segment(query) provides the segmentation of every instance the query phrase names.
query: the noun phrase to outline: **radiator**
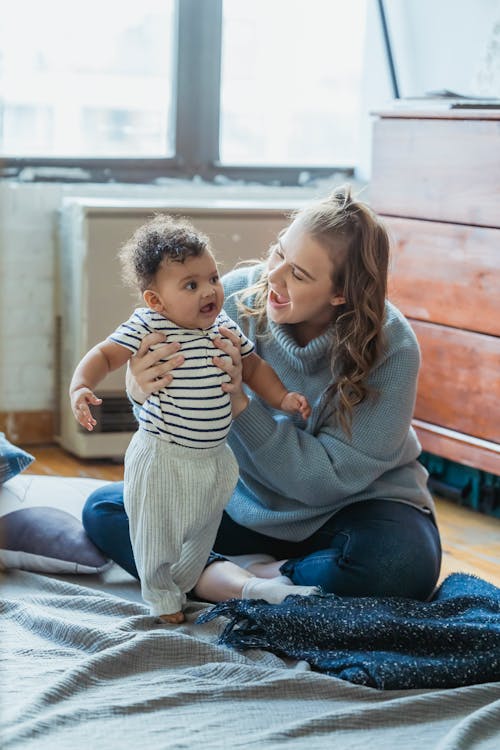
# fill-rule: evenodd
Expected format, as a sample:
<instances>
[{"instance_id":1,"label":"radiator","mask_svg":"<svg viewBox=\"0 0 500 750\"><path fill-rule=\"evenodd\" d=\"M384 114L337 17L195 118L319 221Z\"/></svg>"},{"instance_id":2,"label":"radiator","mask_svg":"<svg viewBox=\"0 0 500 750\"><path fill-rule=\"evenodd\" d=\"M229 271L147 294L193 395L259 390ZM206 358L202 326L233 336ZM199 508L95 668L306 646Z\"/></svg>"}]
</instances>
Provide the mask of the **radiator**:
<instances>
[{"instance_id":1,"label":"radiator","mask_svg":"<svg viewBox=\"0 0 500 750\"><path fill-rule=\"evenodd\" d=\"M292 200L285 205L273 202L237 201L173 202L107 201L92 199L67 198L63 201L60 212L57 275L57 403L56 438L64 448L82 458L122 458L136 426L124 388L125 370L121 369L107 376L95 392L104 400L101 407L91 407L98 425L91 434L79 426L71 412L68 391L72 374L81 357L94 345L108 336L119 323L127 319L138 301L130 290L122 286L117 252L133 231L159 211L186 217L199 229L210 237L222 272L230 270L239 260L259 259L286 223L289 212L298 206Z\"/></svg>"}]
</instances>

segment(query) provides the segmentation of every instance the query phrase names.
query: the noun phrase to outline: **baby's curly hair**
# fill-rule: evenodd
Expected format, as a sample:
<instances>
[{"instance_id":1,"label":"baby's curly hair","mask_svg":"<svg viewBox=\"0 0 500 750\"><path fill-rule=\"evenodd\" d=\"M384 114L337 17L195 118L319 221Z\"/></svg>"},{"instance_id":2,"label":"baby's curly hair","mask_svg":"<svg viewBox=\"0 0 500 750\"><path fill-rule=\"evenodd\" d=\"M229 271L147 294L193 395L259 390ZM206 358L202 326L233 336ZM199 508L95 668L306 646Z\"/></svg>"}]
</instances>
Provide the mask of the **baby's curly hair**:
<instances>
[{"instance_id":1,"label":"baby's curly hair","mask_svg":"<svg viewBox=\"0 0 500 750\"><path fill-rule=\"evenodd\" d=\"M124 283L138 291L143 292L150 287L160 266L163 261L184 263L187 258L201 256L206 250L211 251L209 238L204 234L200 232L185 218L162 214L158 214L152 219L138 228L130 239L123 245L118 254L122 268L122 278Z\"/></svg>"}]
</instances>

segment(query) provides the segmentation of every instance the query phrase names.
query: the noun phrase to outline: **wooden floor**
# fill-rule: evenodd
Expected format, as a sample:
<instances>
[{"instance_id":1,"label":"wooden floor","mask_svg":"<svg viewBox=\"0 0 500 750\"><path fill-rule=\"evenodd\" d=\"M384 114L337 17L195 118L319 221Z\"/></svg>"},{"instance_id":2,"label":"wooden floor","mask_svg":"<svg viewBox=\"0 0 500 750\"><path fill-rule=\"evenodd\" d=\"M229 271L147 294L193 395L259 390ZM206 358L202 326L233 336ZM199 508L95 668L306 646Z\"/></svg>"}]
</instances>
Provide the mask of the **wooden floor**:
<instances>
[{"instance_id":1,"label":"wooden floor","mask_svg":"<svg viewBox=\"0 0 500 750\"><path fill-rule=\"evenodd\" d=\"M500 587L500 519L484 515L446 500L436 498L438 522L442 538L443 548L443 562L441 574L441 580L451 572L462 571L478 575ZM35 456L36 460L25 473L41 475L91 477L116 481L123 479L123 464L104 460L94 461L78 459L54 445L47 446L30 446L26 449Z\"/></svg>"}]
</instances>

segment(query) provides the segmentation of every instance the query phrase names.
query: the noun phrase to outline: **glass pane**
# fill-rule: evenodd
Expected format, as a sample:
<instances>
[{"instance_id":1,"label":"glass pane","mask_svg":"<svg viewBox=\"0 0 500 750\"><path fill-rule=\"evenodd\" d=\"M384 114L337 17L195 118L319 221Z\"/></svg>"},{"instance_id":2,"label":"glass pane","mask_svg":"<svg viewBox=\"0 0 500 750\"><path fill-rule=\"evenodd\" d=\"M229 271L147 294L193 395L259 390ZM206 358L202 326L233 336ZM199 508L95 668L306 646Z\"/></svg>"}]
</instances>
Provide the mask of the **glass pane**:
<instances>
[{"instance_id":1,"label":"glass pane","mask_svg":"<svg viewBox=\"0 0 500 750\"><path fill-rule=\"evenodd\" d=\"M221 103L221 161L227 164L268 165L352 166L358 159L358 129L360 117L361 80L367 0L254 0L250 3L233 0L223 0L223 41Z\"/></svg>"},{"instance_id":2,"label":"glass pane","mask_svg":"<svg viewBox=\"0 0 500 750\"><path fill-rule=\"evenodd\" d=\"M25 157L170 157L174 150L172 80L175 0L88 0L84 3L74 3L67 0L6 0L2 5L2 17L0 25L0 148L3 155Z\"/></svg>"}]
</instances>

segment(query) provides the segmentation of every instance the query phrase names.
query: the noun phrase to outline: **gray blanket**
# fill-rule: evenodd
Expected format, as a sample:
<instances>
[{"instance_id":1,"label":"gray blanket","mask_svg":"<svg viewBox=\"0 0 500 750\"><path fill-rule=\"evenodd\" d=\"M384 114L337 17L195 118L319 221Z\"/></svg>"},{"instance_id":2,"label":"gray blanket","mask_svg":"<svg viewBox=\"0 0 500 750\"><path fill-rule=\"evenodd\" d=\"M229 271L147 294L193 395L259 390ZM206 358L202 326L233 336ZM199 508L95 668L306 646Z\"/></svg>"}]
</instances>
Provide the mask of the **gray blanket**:
<instances>
[{"instance_id":1,"label":"gray blanket","mask_svg":"<svg viewBox=\"0 0 500 750\"><path fill-rule=\"evenodd\" d=\"M4 577L0 591L2 667L2 722L0 746L5 750L115 750L134 748L216 750L250 748L309 750L364 748L389 750L400 747L448 750L497 750L500 746L500 683L481 684L447 690L409 690L386 693L312 672L305 662L288 663L264 650L240 653L216 643L224 623L193 624L206 605L191 603L186 624L175 626L156 623L142 604L72 583L29 573L16 572Z\"/></svg>"}]
</instances>

